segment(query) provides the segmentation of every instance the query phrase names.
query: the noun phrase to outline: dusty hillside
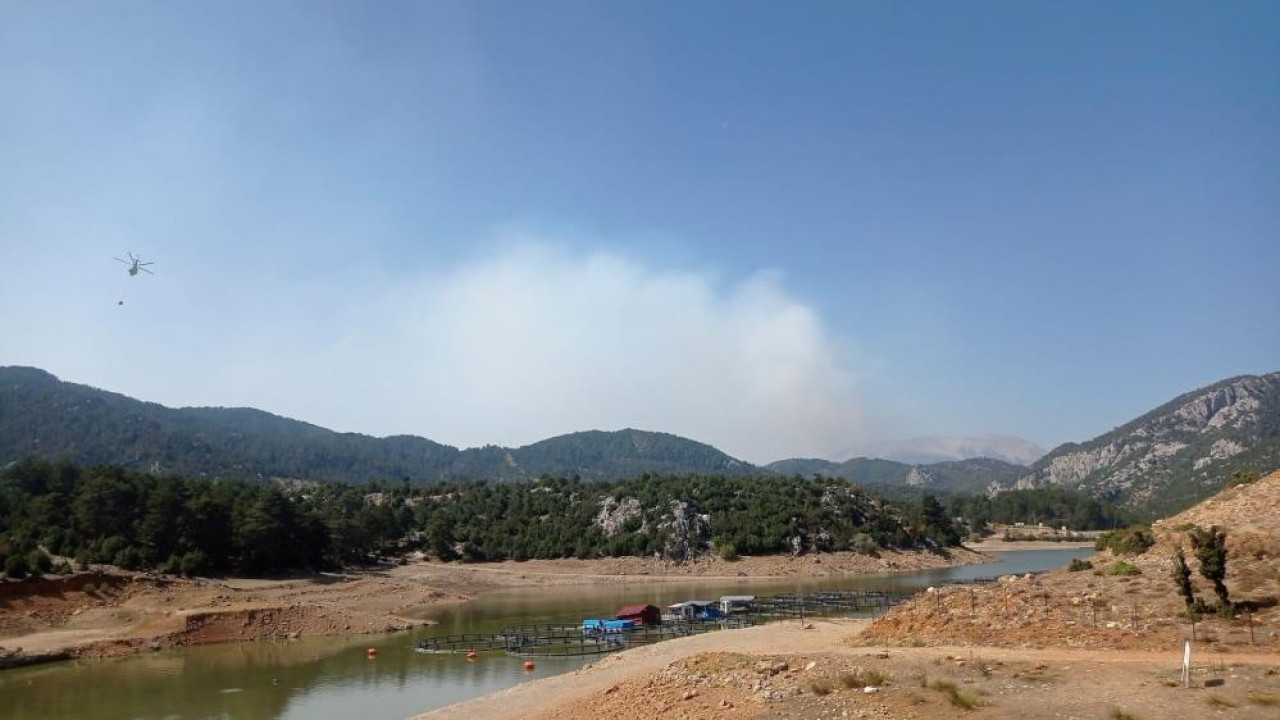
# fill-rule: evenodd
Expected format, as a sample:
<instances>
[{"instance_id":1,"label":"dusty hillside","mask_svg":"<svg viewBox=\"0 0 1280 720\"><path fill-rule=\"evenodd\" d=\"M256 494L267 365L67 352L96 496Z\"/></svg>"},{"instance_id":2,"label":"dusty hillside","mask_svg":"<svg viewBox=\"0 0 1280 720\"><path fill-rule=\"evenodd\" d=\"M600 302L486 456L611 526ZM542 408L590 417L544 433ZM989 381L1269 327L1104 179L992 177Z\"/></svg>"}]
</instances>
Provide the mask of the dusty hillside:
<instances>
[{"instance_id":1,"label":"dusty hillside","mask_svg":"<svg viewBox=\"0 0 1280 720\"><path fill-rule=\"evenodd\" d=\"M1271 473L1254 483L1225 489L1213 497L1175 516L1156 522L1152 527L1158 534L1167 533L1188 524L1204 527L1215 525L1229 528L1233 537L1247 536L1268 539L1280 546L1280 470Z\"/></svg>"},{"instance_id":2,"label":"dusty hillside","mask_svg":"<svg viewBox=\"0 0 1280 720\"><path fill-rule=\"evenodd\" d=\"M1241 611L1237 618L1200 617L1194 632L1197 640L1220 649L1249 648L1280 650L1280 610L1275 606L1280 595L1280 475L1278 471L1252 485L1228 489L1179 515L1155 524L1156 545L1142 554L1119 559L1108 552L1093 556L1093 568L1070 573L1065 569L1033 577L1007 577L990 586L938 589L892 610L855 641L863 643L918 644L977 644L1019 647L1065 647L1168 648L1193 635L1190 619L1172 580L1174 546L1187 546L1186 530L1192 526L1219 525L1227 530L1228 564L1226 583ZM1200 576L1194 554L1186 551L1197 596L1213 601L1210 584ZM1136 574L1122 574L1123 563L1133 566Z\"/></svg>"},{"instance_id":3,"label":"dusty hillside","mask_svg":"<svg viewBox=\"0 0 1280 720\"><path fill-rule=\"evenodd\" d=\"M1227 530L1228 572L1226 581L1234 600L1262 604L1273 603L1280 598L1280 471L1276 471L1251 484L1225 489L1213 497L1177 515L1153 524L1157 545L1149 554L1170 564L1174 546L1182 546L1193 569L1197 568L1186 532L1192 526L1207 528L1215 525ZM1208 586L1202 583L1197 586L1197 592L1208 592Z\"/></svg>"}]
</instances>

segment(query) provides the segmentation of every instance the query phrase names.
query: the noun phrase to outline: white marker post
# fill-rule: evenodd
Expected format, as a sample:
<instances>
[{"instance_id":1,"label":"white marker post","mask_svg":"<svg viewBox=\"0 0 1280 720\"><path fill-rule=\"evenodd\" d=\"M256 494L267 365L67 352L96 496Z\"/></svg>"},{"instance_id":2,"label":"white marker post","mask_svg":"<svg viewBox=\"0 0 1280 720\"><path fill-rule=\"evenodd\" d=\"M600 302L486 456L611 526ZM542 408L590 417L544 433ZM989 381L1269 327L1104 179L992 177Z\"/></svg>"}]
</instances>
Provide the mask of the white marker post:
<instances>
[{"instance_id":1,"label":"white marker post","mask_svg":"<svg viewBox=\"0 0 1280 720\"><path fill-rule=\"evenodd\" d=\"M1190 684L1190 670L1191 642L1189 641L1185 641L1184 646L1184 654L1182 666L1182 671L1184 688L1189 688Z\"/></svg>"}]
</instances>

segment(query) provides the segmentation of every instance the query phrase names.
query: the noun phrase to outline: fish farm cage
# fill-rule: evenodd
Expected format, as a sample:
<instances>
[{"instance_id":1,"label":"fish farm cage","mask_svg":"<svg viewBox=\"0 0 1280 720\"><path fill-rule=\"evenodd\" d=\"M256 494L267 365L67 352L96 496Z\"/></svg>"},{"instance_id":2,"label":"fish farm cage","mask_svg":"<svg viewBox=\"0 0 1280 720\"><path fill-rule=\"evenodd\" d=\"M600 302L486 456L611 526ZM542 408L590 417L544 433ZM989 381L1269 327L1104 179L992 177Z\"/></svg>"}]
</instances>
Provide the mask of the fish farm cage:
<instances>
[{"instance_id":1,"label":"fish farm cage","mask_svg":"<svg viewBox=\"0 0 1280 720\"><path fill-rule=\"evenodd\" d=\"M585 629L582 624L551 624L506 627L492 634L460 634L429 637L418 643L415 650L425 653L454 653L472 656L482 653L501 652L520 657L565 657L604 654L675 638L696 635L720 630L744 628L770 621L792 618L849 616L882 612L910 596L906 594L879 591L831 591L806 594L788 594L754 598L747 611L734 613L711 619L684 620L610 630Z\"/></svg>"}]
</instances>

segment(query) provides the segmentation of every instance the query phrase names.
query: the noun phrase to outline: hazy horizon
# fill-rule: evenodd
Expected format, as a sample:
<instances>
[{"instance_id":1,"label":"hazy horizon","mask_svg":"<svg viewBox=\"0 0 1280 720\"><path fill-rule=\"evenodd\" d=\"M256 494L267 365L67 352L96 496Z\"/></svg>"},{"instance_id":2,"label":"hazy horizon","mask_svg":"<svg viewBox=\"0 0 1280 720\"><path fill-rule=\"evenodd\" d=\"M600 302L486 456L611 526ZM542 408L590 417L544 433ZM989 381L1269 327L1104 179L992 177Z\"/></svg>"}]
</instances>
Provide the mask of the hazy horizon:
<instances>
[{"instance_id":1,"label":"hazy horizon","mask_svg":"<svg viewBox=\"0 0 1280 720\"><path fill-rule=\"evenodd\" d=\"M688 436L755 463L800 456L841 460L850 449L910 439L1012 436L1045 448L1096 436L1179 394L1234 375L1274 372L1280 353L1280 241L1280 93L1280 7L1272 3L917 6L827 3L785 9L762 3L614 6L568 3L171 3L5 3L0 28L0 85L9 109L0 120L0 245L9 274L0 287L0 364L36 365L65 379L172 406L247 406L346 432L418 435L460 447L523 444L582 429L635 427ZM114 259L132 251L157 272L130 278Z\"/></svg>"}]
</instances>

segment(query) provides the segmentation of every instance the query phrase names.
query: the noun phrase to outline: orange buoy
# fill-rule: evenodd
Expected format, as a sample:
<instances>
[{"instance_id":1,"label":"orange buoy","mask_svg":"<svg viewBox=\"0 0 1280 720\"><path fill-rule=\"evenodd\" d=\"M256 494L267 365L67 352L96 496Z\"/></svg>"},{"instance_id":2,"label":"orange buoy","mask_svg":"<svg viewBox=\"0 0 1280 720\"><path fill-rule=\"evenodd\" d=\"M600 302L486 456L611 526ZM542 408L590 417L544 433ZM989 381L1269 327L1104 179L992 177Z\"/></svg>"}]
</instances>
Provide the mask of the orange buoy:
<instances>
[{"instance_id":1,"label":"orange buoy","mask_svg":"<svg viewBox=\"0 0 1280 720\"><path fill-rule=\"evenodd\" d=\"M367 655L369 659L375 659L378 653L377 648L371 647L367 649Z\"/></svg>"},{"instance_id":2,"label":"orange buoy","mask_svg":"<svg viewBox=\"0 0 1280 720\"><path fill-rule=\"evenodd\" d=\"M533 671L535 667L534 661L526 660L523 665L523 667L526 672Z\"/></svg>"},{"instance_id":3,"label":"orange buoy","mask_svg":"<svg viewBox=\"0 0 1280 720\"><path fill-rule=\"evenodd\" d=\"M468 649L466 653L467 659L474 659L479 655L476 651L472 649Z\"/></svg>"}]
</instances>

